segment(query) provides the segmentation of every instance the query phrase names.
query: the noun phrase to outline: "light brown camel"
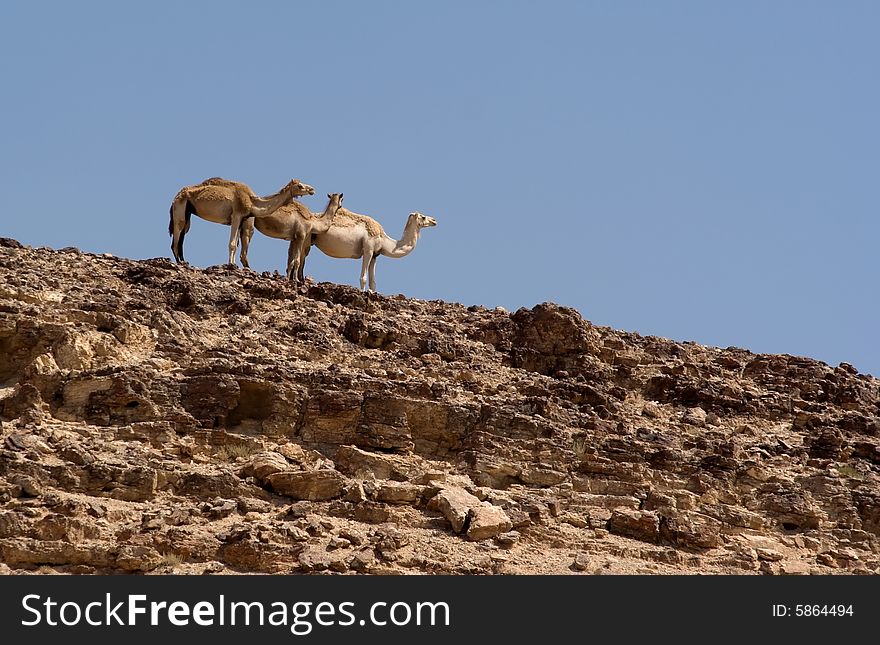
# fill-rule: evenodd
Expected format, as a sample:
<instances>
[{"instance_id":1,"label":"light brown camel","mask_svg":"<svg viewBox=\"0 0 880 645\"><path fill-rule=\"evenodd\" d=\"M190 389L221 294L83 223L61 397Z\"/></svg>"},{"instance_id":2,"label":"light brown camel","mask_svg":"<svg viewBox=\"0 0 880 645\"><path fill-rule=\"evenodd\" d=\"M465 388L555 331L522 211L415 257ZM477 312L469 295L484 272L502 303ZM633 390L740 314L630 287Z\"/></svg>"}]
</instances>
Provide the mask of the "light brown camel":
<instances>
[{"instance_id":1,"label":"light brown camel","mask_svg":"<svg viewBox=\"0 0 880 645\"><path fill-rule=\"evenodd\" d=\"M314 189L296 179L292 180L277 193L264 197L259 197L245 184L215 177L198 184L182 188L175 197L170 208L169 234L173 236L171 248L177 263L184 263L183 246L184 237L189 230L192 213L208 221L230 226L229 255L229 264L233 266L242 221L254 217L265 217L289 202L295 197L314 194ZM244 267L249 266L245 247L240 258Z\"/></svg>"},{"instance_id":2,"label":"light brown camel","mask_svg":"<svg viewBox=\"0 0 880 645\"><path fill-rule=\"evenodd\" d=\"M295 200L265 217L249 218L242 222L241 240L242 246L242 254L246 253L255 228L266 236L290 241L288 253L287 278L294 282L301 273L301 266L314 233L323 233L329 229L343 200L343 193L338 194L328 194L329 202L323 213L319 215L310 211L306 206Z\"/></svg>"},{"instance_id":3,"label":"light brown camel","mask_svg":"<svg viewBox=\"0 0 880 645\"><path fill-rule=\"evenodd\" d=\"M387 235L380 224L373 218L340 208L330 227L326 232L312 235L312 243L328 256L336 258L363 258L360 279L360 289L365 290L369 275L369 290L376 291L375 272L375 262L380 255L395 258L406 257L416 246L422 228L436 226L436 219L417 212L409 214L401 240L395 240ZM303 266L310 247L306 247L300 267L299 280L303 281Z\"/></svg>"}]
</instances>

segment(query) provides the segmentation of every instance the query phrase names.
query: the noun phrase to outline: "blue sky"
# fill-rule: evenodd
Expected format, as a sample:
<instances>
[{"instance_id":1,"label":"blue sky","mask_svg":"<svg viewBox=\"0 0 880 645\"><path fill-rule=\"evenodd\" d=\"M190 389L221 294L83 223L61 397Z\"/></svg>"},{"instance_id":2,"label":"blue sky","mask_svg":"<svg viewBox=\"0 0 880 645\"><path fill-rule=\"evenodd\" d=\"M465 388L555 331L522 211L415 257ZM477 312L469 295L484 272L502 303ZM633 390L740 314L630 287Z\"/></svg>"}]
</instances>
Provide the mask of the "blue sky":
<instances>
[{"instance_id":1,"label":"blue sky","mask_svg":"<svg viewBox=\"0 0 880 645\"><path fill-rule=\"evenodd\" d=\"M437 217L410 257L377 262L379 291L514 309L548 300L575 307L593 323L680 340L850 362L862 371L880 375L878 274L880 137L879 3L849 2L372 2L3 3L0 7L0 62L3 84L0 118L0 177L6 202L0 233L35 246L70 247L136 258L169 257L168 206L179 187L216 175L245 181L259 194L273 193L294 176L316 187L319 195L303 200L314 210L323 210L328 192L344 192L346 207L376 217L395 238L413 209ZM229 229L194 218L186 255L198 267L223 263ZM305 271L317 279L357 285L359 261L328 259L313 249ZM283 270L287 244L256 235L249 257L256 270Z\"/></svg>"}]
</instances>

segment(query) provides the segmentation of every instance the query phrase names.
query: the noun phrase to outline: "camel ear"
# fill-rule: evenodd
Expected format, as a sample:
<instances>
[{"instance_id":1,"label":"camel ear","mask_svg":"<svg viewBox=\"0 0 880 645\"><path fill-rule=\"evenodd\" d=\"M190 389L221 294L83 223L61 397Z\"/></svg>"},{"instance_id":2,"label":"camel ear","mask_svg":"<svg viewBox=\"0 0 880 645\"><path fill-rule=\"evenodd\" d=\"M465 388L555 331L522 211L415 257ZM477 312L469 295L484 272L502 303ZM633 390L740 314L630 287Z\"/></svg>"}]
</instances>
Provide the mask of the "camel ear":
<instances>
[{"instance_id":1,"label":"camel ear","mask_svg":"<svg viewBox=\"0 0 880 645\"><path fill-rule=\"evenodd\" d=\"M328 199L332 199L332 195L331 194L327 194Z\"/></svg>"},{"instance_id":2,"label":"camel ear","mask_svg":"<svg viewBox=\"0 0 880 645\"><path fill-rule=\"evenodd\" d=\"M342 193L339 194L340 200L343 198L344 194Z\"/></svg>"}]
</instances>

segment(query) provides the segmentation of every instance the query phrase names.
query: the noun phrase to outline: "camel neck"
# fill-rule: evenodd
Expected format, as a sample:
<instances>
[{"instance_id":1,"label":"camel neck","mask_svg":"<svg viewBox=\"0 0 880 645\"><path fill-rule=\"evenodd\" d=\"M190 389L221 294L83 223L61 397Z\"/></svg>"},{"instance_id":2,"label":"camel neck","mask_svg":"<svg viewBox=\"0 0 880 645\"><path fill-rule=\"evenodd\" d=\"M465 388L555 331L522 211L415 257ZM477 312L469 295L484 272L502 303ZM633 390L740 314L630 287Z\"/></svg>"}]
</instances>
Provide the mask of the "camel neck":
<instances>
[{"instance_id":1,"label":"camel neck","mask_svg":"<svg viewBox=\"0 0 880 645\"><path fill-rule=\"evenodd\" d=\"M337 203L336 205L331 199L328 203L323 212L314 214L319 218L322 219L333 219L340 207Z\"/></svg>"},{"instance_id":2,"label":"camel neck","mask_svg":"<svg viewBox=\"0 0 880 645\"><path fill-rule=\"evenodd\" d=\"M411 219L406 225L402 236L400 240L394 241L393 245L385 254L391 257L397 258L405 256L412 252L418 242L420 231L415 221Z\"/></svg>"},{"instance_id":3,"label":"camel neck","mask_svg":"<svg viewBox=\"0 0 880 645\"><path fill-rule=\"evenodd\" d=\"M284 203L285 198L283 189L274 194L262 197L257 197L254 201L255 205L262 207L277 207Z\"/></svg>"}]
</instances>

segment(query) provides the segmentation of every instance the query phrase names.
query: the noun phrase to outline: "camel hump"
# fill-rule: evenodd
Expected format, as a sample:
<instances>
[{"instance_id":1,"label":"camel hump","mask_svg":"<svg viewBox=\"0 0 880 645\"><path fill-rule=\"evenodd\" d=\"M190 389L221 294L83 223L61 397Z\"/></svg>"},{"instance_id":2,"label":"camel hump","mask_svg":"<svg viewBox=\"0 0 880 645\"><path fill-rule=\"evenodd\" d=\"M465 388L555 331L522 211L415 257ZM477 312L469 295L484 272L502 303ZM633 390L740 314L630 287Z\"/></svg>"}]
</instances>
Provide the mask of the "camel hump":
<instances>
[{"instance_id":1,"label":"camel hump","mask_svg":"<svg viewBox=\"0 0 880 645\"><path fill-rule=\"evenodd\" d=\"M242 197L248 197L245 192L232 187L214 184L198 184L200 185L191 186L182 191L182 197L192 201L196 200L219 201L235 200Z\"/></svg>"},{"instance_id":2,"label":"camel hump","mask_svg":"<svg viewBox=\"0 0 880 645\"><path fill-rule=\"evenodd\" d=\"M352 226L363 225L369 236L376 237L387 236L382 226L374 219L368 216L350 211L350 210L340 207L334 220L333 224L337 226L350 227Z\"/></svg>"},{"instance_id":3,"label":"camel hump","mask_svg":"<svg viewBox=\"0 0 880 645\"><path fill-rule=\"evenodd\" d=\"M255 194L249 186L240 182L238 182L220 177L212 177L202 181L198 186L216 186L233 189L234 190L243 190L251 196L255 196Z\"/></svg>"},{"instance_id":4,"label":"camel hump","mask_svg":"<svg viewBox=\"0 0 880 645\"><path fill-rule=\"evenodd\" d=\"M192 187L190 186L186 186L181 188L175 196L173 202L181 201L188 197L189 191Z\"/></svg>"},{"instance_id":5,"label":"camel hump","mask_svg":"<svg viewBox=\"0 0 880 645\"><path fill-rule=\"evenodd\" d=\"M309 208L300 202L292 200L278 209L282 214L295 214L305 219L315 219Z\"/></svg>"}]
</instances>

